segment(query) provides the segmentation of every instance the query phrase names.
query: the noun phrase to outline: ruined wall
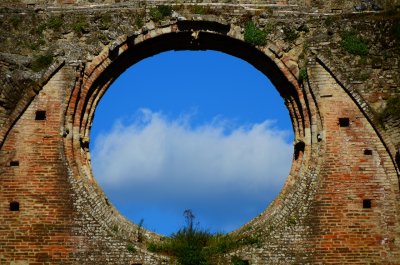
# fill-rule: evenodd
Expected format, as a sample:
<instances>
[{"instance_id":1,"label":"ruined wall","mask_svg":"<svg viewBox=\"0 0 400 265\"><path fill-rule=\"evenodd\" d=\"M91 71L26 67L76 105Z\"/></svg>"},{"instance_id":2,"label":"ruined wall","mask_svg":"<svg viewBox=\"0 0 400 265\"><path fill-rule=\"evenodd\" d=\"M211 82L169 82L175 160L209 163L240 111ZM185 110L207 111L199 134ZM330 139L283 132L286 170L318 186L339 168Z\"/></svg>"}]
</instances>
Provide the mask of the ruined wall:
<instances>
[{"instance_id":1,"label":"ruined wall","mask_svg":"<svg viewBox=\"0 0 400 265\"><path fill-rule=\"evenodd\" d=\"M126 68L143 58L167 49L216 49L239 57L251 63L270 78L284 99L293 122L296 148L303 147L294 158L291 172L281 193L265 211L238 231L238 235L253 239L246 245L216 259L216 263L229 264L231 255L237 255L253 264L397 264L400 259L400 219L399 166L396 162L400 145L400 125L396 102L399 97L400 19L396 1L374 2L387 10L373 11L369 1L368 10L353 13L356 2L347 1L336 8L342 1L326 1L322 4L311 1L268 1L215 4L172 4L173 13L160 16L154 14L158 2L105 1L105 5L93 5L104 1L15 1L12 5L2 1L0 12L1 33L0 38L0 231L0 264L168 264L169 258L147 252L147 242L159 239L159 235L141 229L121 216L104 195L91 172L88 149L90 125L96 105L110 83ZM250 20L264 33L262 42L257 45L245 39L245 26Z\"/></svg>"}]
</instances>

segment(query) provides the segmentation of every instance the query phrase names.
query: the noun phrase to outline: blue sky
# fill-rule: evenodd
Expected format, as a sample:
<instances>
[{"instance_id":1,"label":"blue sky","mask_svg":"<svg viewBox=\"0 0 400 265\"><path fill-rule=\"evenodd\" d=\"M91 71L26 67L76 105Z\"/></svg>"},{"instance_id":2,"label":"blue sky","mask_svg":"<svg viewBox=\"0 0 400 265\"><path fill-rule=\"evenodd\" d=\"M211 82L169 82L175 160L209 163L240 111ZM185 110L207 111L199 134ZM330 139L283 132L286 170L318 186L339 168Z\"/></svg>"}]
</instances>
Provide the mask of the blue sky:
<instances>
[{"instance_id":1,"label":"blue sky","mask_svg":"<svg viewBox=\"0 0 400 265\"><path fill-rule=\"evenodd\" d=\"M132 66L117 79L104 96L97 107L91 133L91 152L93 171L98 182L117 209L129 219L137 223L143 218L145 227L160 234L169 235L184 225L183 211L188 208L192 210L200 227L215 232L229 232L241 226L263 211L280 190L291 167L293 133L289 115L282 99L267 78L252 66L240 59L216 51L169 51L146 59Z\"/></svg>"}]
</instances>

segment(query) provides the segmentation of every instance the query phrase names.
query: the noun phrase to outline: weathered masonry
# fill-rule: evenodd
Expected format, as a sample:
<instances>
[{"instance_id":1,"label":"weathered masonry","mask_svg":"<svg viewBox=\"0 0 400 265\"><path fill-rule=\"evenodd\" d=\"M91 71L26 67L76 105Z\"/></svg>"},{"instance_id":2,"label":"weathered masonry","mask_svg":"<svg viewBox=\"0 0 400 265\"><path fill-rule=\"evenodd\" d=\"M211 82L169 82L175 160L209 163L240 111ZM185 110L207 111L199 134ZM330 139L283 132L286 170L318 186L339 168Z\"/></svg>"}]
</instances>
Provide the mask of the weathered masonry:
<instances>
[{"instance_id":1,"label":"weathered masonry","mask_svg":"<svg viewBox=\"0 0 400 265\"><path fill-rule=\"evenodd\" d=\"M232 264L230 257L237 256L253 264L400 264L400 193L399 189L400 107L400 1L325 1L309 0L193 2L188 1L58 0L5 0L0 6L0 264L170 264L170 258L148 252L146 242L160 239L157 234L142 230L119 213L110 203L98 186L91 170L89 148L89 132L97 104L110 85L124 70L145 58L167 50L218 50L244 59L270 78L284 100L291 116L295 138L292 168L282 192L266 210L235 233L257 239L257 244L250 243L216 258L217 264Z\"/></svg>"}]
</instances>

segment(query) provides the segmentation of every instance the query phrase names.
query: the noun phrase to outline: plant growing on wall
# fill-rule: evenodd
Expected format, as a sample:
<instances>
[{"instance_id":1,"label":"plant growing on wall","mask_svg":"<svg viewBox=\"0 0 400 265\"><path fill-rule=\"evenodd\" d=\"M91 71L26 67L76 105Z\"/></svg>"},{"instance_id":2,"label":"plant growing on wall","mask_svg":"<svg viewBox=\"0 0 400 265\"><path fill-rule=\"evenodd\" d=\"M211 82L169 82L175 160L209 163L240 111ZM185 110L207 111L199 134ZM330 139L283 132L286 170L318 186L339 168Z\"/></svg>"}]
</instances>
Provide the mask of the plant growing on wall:
<instances>
[{"instance_id":1,"label":"plant growing on wall","mask_svg":"<svg viewBox=\"0 0 400 265\"><path fill-rule=\"evenodd\" d=\"M152 242L148 243L148 250L152 252L164 254L175 258L182 265L208 265L213 264L213 259L216 255L225 254L244 245L255 245L259 247L261 242L259 238L255 237L249 237L245 236L239 237L230 235L216 234L211 234L209 231L197 228L193 226L194 216L191 210L186 210L184 213L186 220L186 226L175 233L168 238L164 238L159 242Z\"/></svg>"},{"instance_id":2,"label":"plant growing on wall","mask_svg":"<svg viewBox=\"0 0 400 265\"><path fill-rule=\"evenodd\" d=\"M172 8L169 6L163 5L159 5L161 6L154 7L150 9L150 13L149 13L151 18L155 21L159 21L165 17L170 16L171 16L172 12Z\"/></svg>"},{"instance_id":3,"label":"plant growing on wall","mask_svg":"<svg viewBox=\"0 0 400 265\"><path fill-rule=\"evenodd\" d=\"M267 32L258 28L252 21L248 21L245 25L244 36L244 40L249 43L255 45L259 45L261 46L266 44L266 42Z\"/></svg>"},{"instance_id":4,"label":"plant growing on wall","mask_svg":"<svg viewBox=\"0 0 400 265\"><path fill-rule=\"evenodd\" d=\"M346 31L342 33L341 38L342 36L341 47L344 49L348 52L355 55L367 55L369 51L369 49L368 44L366 40L358 36L354 33L354 32Z\"/></svg>"}]
</instances>

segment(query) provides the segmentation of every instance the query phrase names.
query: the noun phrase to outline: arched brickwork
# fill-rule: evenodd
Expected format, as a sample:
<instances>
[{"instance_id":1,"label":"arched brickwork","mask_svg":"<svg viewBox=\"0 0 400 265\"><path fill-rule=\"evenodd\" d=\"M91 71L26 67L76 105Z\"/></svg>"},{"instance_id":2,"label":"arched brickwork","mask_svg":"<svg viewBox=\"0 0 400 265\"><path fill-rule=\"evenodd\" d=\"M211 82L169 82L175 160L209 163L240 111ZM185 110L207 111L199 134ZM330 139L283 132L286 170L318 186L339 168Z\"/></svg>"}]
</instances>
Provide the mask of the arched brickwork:
<instances>
[{"instance_id":1,"label":"arched brickwork","mask_svg":"<svg viewBox=\"0 0 400 265\"><path fill-rule=\"evenodd\" d=\"M232 26L214 21L178 21L149 30L123 35L87 62L65 61L55 63L33 94L25 97L13 114L13 119L1 128L2 173L0 183L0 227L4 233L0 235L0 262L8 264L168 264L168 258L148 252L144 240L157 240L159 236L149 231L143 231L127 220L113 207L98 186L90 168L89 133L96 105L112 82L127 68L140 60L166 50L177 49L214 49L242 58L253 65L271 79L287 105L293 124L295 135L293 164L285 185L278 197L264 211L235 233L257 239L257 244L249 244L221 257L220 264L228 264L230 255L237 255L253 264L400 264L400 212L399 173L394 162L399 159L390 151L394 148L385 139L384 133L371 123L362 98L358 98L335 74L335 69L315 54L308 59L307 69L308 77L303 83L299 81L298 57L280 52L284 47L271 43L256 47L246 43Z\"/></svg>"}]
</instances>

